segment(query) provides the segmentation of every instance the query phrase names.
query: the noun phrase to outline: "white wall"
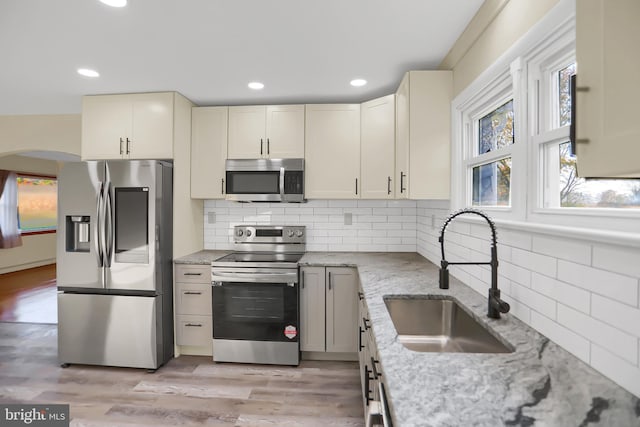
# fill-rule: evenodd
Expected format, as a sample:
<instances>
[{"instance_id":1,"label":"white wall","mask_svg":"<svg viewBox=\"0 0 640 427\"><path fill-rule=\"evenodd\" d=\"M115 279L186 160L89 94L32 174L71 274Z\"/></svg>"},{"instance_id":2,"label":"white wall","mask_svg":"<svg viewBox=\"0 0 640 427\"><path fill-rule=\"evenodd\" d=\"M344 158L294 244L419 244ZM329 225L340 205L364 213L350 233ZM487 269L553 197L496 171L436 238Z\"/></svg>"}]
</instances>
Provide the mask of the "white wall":
<instances>
[{"instance_id":1,"label":"white wall","mask_svg":"<svg viewBox=\"0 0 640 427\"><path fill-rule=\"evenodd\" d=\"M235 225L245 224L302 225L307 226L307 251L371 251L416 252L416 201L336 200L312 200L302 204L290 203L241 203L218 200L207 200L204 207L204 249L231 249L231 228ZM352 225L345 225L345 214L352 214Z\"/></svg>"},{"instance_id":2,"label":"white wall","mask_svg":"<svg viewBox=\"0 0 640 427\"><path fill-rule=\"evenodd\" d=\"M551 235L502 227L498 224L499 287L505 300L511 304L511 313L631 392L640 397L640 248L625 245L606 244L593 239L568 238L561 234ZM460 221L458 217L446 230L445 243L447 260L483 261L488 259L489 233L486 223ZM438 266L441 258L438 240L441 225L449 214L448 203L439 201L419 201L417 205L417 251ZM451 274L486 297L490 282L490 269L478 266L452 266Z\"/></svg>"},{"instance_id":3,"label":"white wall","mask_svg":"<svg viewBox=\"0 0 640 427\"><path fill-rule=\"evenodd\" d=\"M80 155L81 123L81 116L77 114L69 114L67 115L26 115L0 116L0 155L12 154L29 151L52 151Z\"/></svg>"}]
</instances>

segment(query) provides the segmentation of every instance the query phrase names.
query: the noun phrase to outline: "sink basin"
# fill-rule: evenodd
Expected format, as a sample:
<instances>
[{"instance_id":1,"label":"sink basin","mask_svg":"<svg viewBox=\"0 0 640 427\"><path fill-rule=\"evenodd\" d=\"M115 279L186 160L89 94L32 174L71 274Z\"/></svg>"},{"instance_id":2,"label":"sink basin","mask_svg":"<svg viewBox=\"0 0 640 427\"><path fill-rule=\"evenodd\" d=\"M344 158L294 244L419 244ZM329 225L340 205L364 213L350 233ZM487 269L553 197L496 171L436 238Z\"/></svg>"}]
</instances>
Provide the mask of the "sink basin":
<instances>
[{"instance_id":1,"label":"sink basin","mask_svg":"<svg viewBox=\"0 0 640 427\"><path fill-rule=\"evenodd\" d=\"M499 340L453 299L434 299L427 296L411 296L407 297L385 296L383 298L398 335L398 341L410 350L420 352L490 353L510 353L514 350Z\"/></svg>"}]
</instances>

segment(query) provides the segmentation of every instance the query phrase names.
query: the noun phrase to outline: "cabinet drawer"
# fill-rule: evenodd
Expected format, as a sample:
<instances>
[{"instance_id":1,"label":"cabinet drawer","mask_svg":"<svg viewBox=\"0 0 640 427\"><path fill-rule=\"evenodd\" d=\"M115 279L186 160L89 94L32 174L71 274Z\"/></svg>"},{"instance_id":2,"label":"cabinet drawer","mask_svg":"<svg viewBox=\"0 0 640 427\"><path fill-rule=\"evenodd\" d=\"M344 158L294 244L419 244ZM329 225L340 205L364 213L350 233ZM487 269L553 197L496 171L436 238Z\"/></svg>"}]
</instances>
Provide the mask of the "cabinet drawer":
<instances>
[{"instance_id":1,"label":"cabinet drawer","mask_svg":"<svg viewBox=\"0 0 640 427\"><path fill-rule=\"evenodd\" d=\"M176 283L176 314L195 315L203 315L212 316L211 283Z\"/></svg>"},{"instance_id":2,"label":"cabinet drawer","mask_svg":"<svg viewBox=\"0 0 640 427\"><path fill-rule=\"evenodd\" d=\"M176 315L176 345L201 346L212 346L212 318L208 316L182 315Z\"/></svg>"},{"instance_id":3,"label":"cabinet drawer","mask_svg":"<svg viewBox=\"0 0 640 427\"><path fill-rule=\"evenodd\" d=\"M211 279L211 269L210 265L202 265L180 264L175 264L175 282L186 282L209 283L210 285Z\"/></svg>"}]
</instances>

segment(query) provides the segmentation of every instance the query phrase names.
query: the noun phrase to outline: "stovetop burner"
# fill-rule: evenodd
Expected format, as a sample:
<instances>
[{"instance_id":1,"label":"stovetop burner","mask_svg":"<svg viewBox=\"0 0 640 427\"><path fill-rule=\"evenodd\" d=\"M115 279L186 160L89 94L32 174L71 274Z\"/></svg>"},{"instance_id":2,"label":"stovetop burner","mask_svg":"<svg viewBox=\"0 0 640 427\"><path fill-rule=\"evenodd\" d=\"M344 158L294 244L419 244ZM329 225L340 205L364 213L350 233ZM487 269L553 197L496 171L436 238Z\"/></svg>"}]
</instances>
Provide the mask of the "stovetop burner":
<instances>
[{"instance_id":1,"label":"stovetop burner","mask_svg":"<svg viewBox=\"0 0 640 427\"><path fill-rule=\"evenodd\" d=\"M263 252L234 252L216 260L215 262L222 262L229 263L227 262L250 263L271 263L275 262L280 263L296 263L301 259L304 254L302 253L285 253Z\"/></svg>"}]
</instances>

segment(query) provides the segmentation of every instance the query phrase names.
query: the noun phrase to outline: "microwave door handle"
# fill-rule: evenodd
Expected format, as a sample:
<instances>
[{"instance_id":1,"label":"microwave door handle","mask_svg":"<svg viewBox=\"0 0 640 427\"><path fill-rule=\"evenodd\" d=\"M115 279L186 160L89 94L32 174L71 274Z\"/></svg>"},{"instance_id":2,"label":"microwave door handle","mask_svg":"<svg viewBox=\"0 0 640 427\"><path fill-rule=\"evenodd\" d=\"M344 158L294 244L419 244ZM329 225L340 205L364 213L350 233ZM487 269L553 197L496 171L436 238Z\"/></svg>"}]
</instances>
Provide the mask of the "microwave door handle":
<instances>
[{"instance_id":1,"label":"microwave door handle","mask_svg":"<svg viewBox=\"0 0 640 427\"><path fill-rule=\"evenodd\" d=\"M285 183L285 171L284 167L281 167L280 170L280 197L282 201L285 201L285 187L284 189Z\"/></svg>"}]
</instances>

